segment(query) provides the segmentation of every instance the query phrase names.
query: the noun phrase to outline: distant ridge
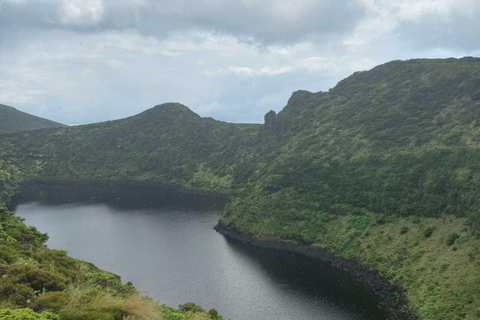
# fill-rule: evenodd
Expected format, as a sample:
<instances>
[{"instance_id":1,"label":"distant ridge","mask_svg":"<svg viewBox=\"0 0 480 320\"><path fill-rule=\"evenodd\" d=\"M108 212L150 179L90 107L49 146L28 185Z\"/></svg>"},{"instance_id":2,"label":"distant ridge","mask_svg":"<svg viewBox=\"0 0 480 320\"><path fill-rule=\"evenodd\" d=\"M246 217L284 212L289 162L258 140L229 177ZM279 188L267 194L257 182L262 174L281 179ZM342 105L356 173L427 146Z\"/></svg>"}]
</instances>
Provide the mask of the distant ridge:
<instances>
[{"instance_id":1,"label":"distant ridge","mask_svg":"<svg viewBox=\"0 0 480 320\"><path fill-rule=\"evenodd\" d=\"M48 128L55 128L64 126L65 125L56 122L35 116L29 114L18 110L12 107L0 104L0 132L8 132L25 131Z\"/></svg>"}]
</instances>

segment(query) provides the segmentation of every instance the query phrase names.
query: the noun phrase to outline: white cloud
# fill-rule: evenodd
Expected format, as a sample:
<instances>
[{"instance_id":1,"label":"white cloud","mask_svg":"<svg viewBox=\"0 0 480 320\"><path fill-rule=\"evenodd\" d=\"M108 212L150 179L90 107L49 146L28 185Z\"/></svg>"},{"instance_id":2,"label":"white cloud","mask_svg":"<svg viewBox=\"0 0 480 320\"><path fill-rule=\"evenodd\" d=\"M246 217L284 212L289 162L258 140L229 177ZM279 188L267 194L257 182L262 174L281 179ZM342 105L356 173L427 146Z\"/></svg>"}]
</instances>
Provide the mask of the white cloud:
<instances>
[{"instance_id":1,"label":"white cloud","mask_svg":"<svg viewBox=\"0 0 480 320\"><path fill-rule=\"evenodd\" d=\"M30 87L27 84L18 82L18 81L10 79L0 79L0 99L4 104L11 105L34 103L38 101L37 99L44 93L40 90L37 90Z\"/></svg>"},{"instance_id":2,"label":"white cloud","mask_svg":"<svg viewBox=\"0 0 480 320\"><path fill-rule=\"evenodd\" d=\"M476 0L398 0L394 1L388 0L356 0L366 11L368 17L358 24L352 33L345 38L343 42L347 47L358 47L367 46L374 42L389 37L403 25L401 24L411 23L415 24L419 33L422 33L422 19L434 19L439 23L462 23L461 17L477 17L480 12L480 1Z\"/></svg>"},{"instance_id":3,"label":"white cloud","mask_svg":"<svg viewBox=\"0 0 480 320\"><path fill-rule=\"evenodd\" d=\"M63 24L82 25L86 25L95 24L99 23L102 19L104 10L102 0L64 0L57 4L61 6L61 21Z\"/></svg>"}]
</instances>

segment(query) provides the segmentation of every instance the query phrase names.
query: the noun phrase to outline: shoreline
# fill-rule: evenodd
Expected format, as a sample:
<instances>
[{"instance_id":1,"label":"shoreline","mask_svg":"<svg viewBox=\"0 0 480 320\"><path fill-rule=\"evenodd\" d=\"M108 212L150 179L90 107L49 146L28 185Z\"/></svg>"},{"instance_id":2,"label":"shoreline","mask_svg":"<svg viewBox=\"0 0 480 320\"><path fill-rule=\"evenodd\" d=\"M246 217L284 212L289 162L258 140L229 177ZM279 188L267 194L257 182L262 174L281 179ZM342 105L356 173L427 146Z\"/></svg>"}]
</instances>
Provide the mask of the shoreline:
<instances>
[{"instance_id":1,"label":"shoreline","mask_svg":"<svg viewBox=\"0 0 480 320\"><path fill-rule=\"evenodd\" d=\"M219 233L228 238L255 246L260 247L297 253L328 263L349 273L356 277L359 281L363 282L370 286L375 295L380 296L382 303L380 306L388 316L388 320L413 320L418 318L408 307L408 301L405 295L405 289L394 285L389 282L387 278L383 277L376 272L368 269L359 262L354 259L343 258L336 255L327 250L314 248L307 245L273 241L262 241L254 239L253 235L238 230L230 226L226 226L218 222L214 229Z\"/></svg>"}]
</instances>

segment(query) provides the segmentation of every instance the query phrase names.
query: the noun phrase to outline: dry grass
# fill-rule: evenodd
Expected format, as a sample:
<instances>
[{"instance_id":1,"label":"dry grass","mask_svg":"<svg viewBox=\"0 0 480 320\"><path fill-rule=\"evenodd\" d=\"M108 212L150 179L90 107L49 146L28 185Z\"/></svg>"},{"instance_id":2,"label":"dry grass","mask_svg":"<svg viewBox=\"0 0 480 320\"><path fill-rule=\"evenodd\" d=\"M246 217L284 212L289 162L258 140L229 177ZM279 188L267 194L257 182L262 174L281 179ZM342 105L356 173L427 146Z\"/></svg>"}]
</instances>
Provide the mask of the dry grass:
<instances>
[{"instance_id":1,"label":"dry grass","mask_svg":"<svg viewBox=\"0 0 480 320\"><path fill-rule=\"evenodd\" d=\"M162 320L162 316L160 312L159 306L152 300L141 296L137 294L132 294L123 300L120 309L130 315L127 319L154 320Z\"/></svg>"},{"instance_id":2,"label":"dry grass","mask_svg":"<svg viewBox=\"0 0 480 320\"><path fill-rule=\"evenodd\" d=\"M161 311L159 305L149 298L141 296L137 293L132 294L126 297L121 297L115 296L104 291L98 291L93 285L69 285L65 291L70 297L69 303L62 309L82 309L86 307L93 310L110 309L119 309L128 315L126 319L135 320L162 320Z\"/></svg>"}]
</instances>

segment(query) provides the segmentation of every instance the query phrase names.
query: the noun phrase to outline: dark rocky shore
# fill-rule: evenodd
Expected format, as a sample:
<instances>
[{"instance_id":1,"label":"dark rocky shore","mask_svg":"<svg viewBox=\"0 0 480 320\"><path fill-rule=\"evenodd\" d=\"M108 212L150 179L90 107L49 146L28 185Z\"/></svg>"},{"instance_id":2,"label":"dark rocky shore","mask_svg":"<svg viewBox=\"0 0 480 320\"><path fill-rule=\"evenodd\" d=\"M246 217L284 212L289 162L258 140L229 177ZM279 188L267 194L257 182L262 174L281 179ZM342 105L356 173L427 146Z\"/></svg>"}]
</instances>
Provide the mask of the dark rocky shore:
<instances>
[{"instance_id":1,"label":"dark rocky shore","mask_svg":"<svg viewBox=\"0 0 480 320\"><path fill-rule=\"evenodd\" d=\"M307 245L272 241L261 241L257 240L250 234L242 232L230 226L226 226L219 223L213 228L218 232L228 238L255 246L298 253L321 260L352 274L361 281L367 284L372 288L373 292L381 298L382 303L379 307L383 309L388 316L387 320L411 320L418 319L408 307L408 301L405 295L405 290L390 283L387 279L376 272L368 269L359 262L353 259L348 259L337 256L327 250L314 248Z\"/></svg>"}]
</instances>

